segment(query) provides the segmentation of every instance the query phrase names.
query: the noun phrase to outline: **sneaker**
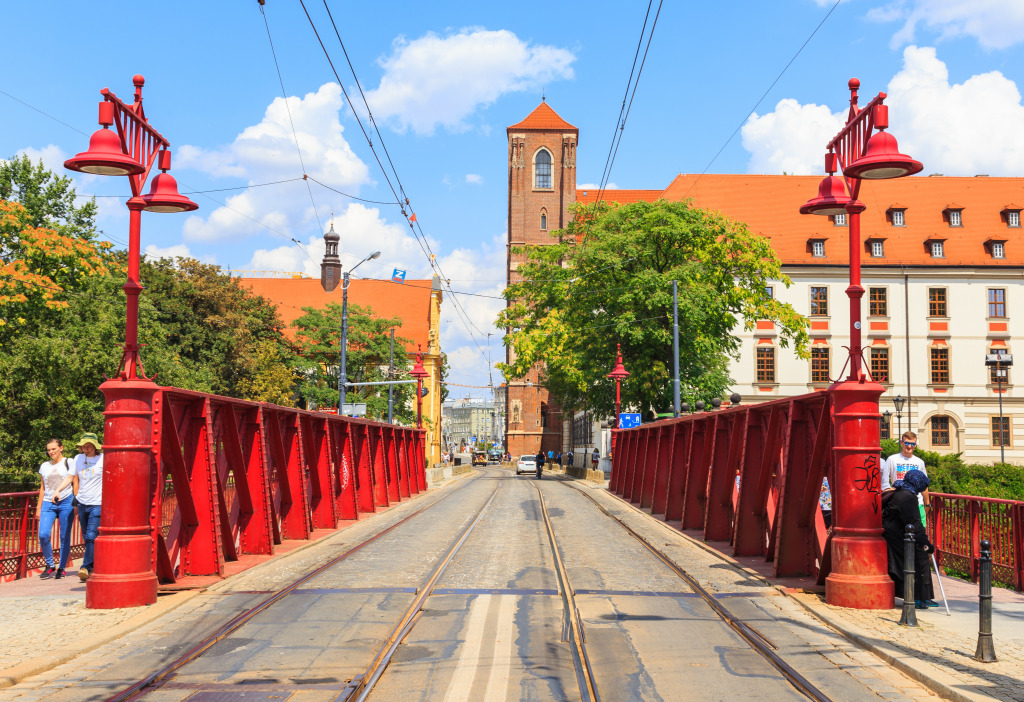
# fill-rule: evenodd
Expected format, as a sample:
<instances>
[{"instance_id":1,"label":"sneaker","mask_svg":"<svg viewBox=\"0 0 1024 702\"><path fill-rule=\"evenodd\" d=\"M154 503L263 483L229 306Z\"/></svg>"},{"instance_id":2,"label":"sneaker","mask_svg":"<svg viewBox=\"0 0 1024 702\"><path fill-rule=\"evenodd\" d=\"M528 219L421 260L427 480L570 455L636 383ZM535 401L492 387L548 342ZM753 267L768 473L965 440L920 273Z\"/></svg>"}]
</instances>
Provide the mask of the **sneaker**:
<instances>
[{"instance_id":1,"label":"sneaker","mask_svg":"<svg viewBox=\"0 0 1024 702\"><path fill-rule=\"evenodd\" d=\"M48 579L52 577L56 570L51 566L47 566L45 570L40 573L39 577L42 579Z\"/></svg>"},{"instance_id":2,"label":"sneaker","mask_svg":"<svg viewBox=\"0 0 1024 702\"><path fill-rule=\"evenodd\" d=\"M925 601L917 600L916 602L915 600L915 605L916 609L927 609L928 605Z\"/></svg>"},{"instance_id":3,"label":"sneaker","mask_svg":"<svg viewBox=\"0 0 1024 702\"><path fill-rule=\"evenodd\" d=\"M80 582L85 582L88 578L90 574L89 570L85 567L79 568L78 575Z\"/></svg>"},{"instance_id":4,"label":"sneaker","mask_svg":"<svg viewBox=\"0 0 1024 702\"><path fill-rule=\"evenodd\" d=\"M934 607L936 608L940 606L940 603L932 599L930 599L925 601L928 607Z\"/></svg>"},{"instance_id":5,"label":"sneaker","mask_svg":"<svg viewBox=\"0 0 1024 702\"><path fill-rule=\"evenodd\" d=\"M65 577L66 573L64 568L60 568L55 571L53 578L57 579L61 579Z\"/></svg>"}]
</instances>

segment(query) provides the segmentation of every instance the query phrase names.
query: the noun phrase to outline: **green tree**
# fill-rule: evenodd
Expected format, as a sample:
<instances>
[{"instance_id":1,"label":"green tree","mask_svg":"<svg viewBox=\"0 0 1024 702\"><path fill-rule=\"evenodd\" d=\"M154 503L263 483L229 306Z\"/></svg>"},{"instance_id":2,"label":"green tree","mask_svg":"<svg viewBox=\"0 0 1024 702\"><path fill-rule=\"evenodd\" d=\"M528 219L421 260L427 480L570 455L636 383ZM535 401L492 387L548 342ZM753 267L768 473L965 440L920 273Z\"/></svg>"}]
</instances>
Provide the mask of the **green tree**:
<instances>
[{"instance_id":1,"label":"green tree","mask_svg":"<svg viewBox=\"0 0 1024 702\"><path fill-rule=\"evenodd\" d=\"M41 161L34 165L26 155L0 162L0 200L17 202L25 208L30 226L37 228L43 227L57 230L63 234L86 240L96 239L95 219L97 207L94 199L80 206L75 205L76 196L71 179L65 176L57 176L43 166Z\"/></svg>"},{"instance_id":2,"label":"green tree","mask_svg":"<svg viewBox=\"0 0 1024 702\"><path fill-rule=\"evenodd\" d=\"M304 315L293 321L292 326L296 328L297 343L302 357L300 394L307 403L320 407L337 406L340 339L342 306L331 301L325 308L304 307ZM390 345L390 330L401 326L400 318L374 318L371 308L350 304L348 310L348 346L346 369L349 382L373 382L387 379ZM387 386L370 386L348 390L347 402L366 402L368 418L387 419ZM394 418L407 423L415 422L415 385L394 385ZM412 341L396 335L395 380L410 379L405 360L405 350Z\"/></svg>"},{"instance_id":3,"label":"green tree","mask_svg":"<svg viewBox=\"0 0 1024 702\"><path fill-rule=\"evenodd\" d=\"M800 357L807 357L807 321L790 306L766 294L769 281L790 285L768 240L720 214L695 208L691 203L662 201L621 205L576 206L570 227L553 233L554 244L527 248L527 261L517 268L522 280L506 289L507 308L498 316L497 327L509 329L504 342L515 352L512 364L498 364L508 380L521 377L536 365L544 369L543 381L565 410L590 409L608 415L614 410L614 383L605 377L615 360L615 343L620 343L630 377L622 383L623 406L646 412L666 411L672 403L672 280L679 281L680 372L683 398L691 403L724 395L731 385L727 363L738 354L739 342L733 331L741 323L749 330L756 320L772 320L778 325L780 346L792 344Z\"/></svg>"}]
</instances>

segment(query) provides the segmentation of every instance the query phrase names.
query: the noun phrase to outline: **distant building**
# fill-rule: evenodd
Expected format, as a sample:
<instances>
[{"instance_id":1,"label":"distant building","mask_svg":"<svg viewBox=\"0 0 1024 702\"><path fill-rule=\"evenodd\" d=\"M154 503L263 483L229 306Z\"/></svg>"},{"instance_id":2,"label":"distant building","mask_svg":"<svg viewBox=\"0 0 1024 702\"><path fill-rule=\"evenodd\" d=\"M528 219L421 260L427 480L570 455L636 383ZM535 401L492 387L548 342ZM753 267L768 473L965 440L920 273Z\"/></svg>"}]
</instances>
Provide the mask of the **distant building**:
<instances>
[{"instance_id":1,"label":"distant building","mask_svg":"<svg viewBox=\"0 0 1024 702\"><path fill-rule=\"evenodd\" d=\"M494 443L497 437L495 430L495 407L493 403L481 398L464 398L445 401L442 411L442 424L444 428L445 438L451 449L458 450L464 447L481 446L485 443Z\"/></svg>"}]
</instances>

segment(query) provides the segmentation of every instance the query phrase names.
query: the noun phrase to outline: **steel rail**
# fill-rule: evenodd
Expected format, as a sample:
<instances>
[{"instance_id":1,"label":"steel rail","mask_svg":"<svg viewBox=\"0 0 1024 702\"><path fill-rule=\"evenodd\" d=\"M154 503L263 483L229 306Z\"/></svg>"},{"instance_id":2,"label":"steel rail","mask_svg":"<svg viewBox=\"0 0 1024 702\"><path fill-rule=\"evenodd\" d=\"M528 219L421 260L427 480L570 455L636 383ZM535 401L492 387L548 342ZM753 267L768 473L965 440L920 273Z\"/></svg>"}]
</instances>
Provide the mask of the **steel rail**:
<instances>
[{"instance_id":1,"label":"steel rail","mask_svg":"<svg viewBox=\"0 0 1024 702\"><path fill-rule=\"evenodd\" d=\"M258 614L275 604L305 583L343 561L420 514L430 509L478 479L478 477L465 483L356 545L337 557L307 573L251 608L241 612L171 663L130 686L124 690L106 699L106 702L127 702L138 699L160 687L172 673L203 655L209 649L236 631Z\"/></svg>"},{"instance_id":2,"label":"steel rail","mask_svg":"<svg viewBox=\"0 0 1024 702\"><path fill-rule=\"evenodd\" d=\"M363 702L370 694L374 686L383 674L398 647L419 620L425 600L431 595L436 583L494 500L504 481L503 475L489 498L452 547L441 560L393 630L364 673L352 681L359 680L356 684L349 687L344 697L338 695L337 702L346 702L353 699L357 702Z\"/></svg>"},{"instance_id":3,"label":"steel rail","mask_svg":"<svg viewBox=\"0 0 1024 702\"><path fill-rule=\"evenodd\" d=\"M540 501L541 511L555 561L555 569L559 582L565 613L570 623L570 641L575 671L583 702L600 702L596 682L586 649L582 628L582 622L575 600L575 595L562 559L543 495L539 485L533 483Z\"/></svg>"},{"instance_id":4,"label":"steel rail","mask_svg":"<svg viewBox=\"0 0 1024 702\"><path fill-rule=\"evenodd\" d=\"M782 674L784 678L800 692L810 699L820 702L832 702L830 698L817 688L786 662L776 653L774 644L744 622L738 619L705 589L688 573L673 561L663 552L602 505L592 496L576 488L572 488L579 494L587 498L603 513L616 522L694 590L709 606L722 619L761 656Z\"/></svg>"}]
</instances>

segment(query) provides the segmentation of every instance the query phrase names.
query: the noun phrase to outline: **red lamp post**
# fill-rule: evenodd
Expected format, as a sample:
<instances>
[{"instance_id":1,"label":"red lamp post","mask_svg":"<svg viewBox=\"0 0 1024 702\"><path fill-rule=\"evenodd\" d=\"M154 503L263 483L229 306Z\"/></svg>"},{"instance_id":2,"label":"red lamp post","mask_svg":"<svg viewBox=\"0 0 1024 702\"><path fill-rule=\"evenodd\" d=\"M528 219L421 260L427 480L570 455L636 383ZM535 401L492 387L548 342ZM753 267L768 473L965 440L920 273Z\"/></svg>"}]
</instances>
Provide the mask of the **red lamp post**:
<instances>
[{"instance_id":1,"label":"red lamp post","mask_svg":"<svg viewBox=\"0 0 1024 702\"><path fill-rule=\"evenodd\" d=\"M144 372L139 354L138 335L138 299L143 287L139 283L141 212L183 212L198 209L195 203L178 193L175 179L165 172L171 167L170 143L149 125L142 106L143 76L134 77L134 104L128 106L107 88L101 90L104 100L99 103L99 123L103 127L91 136L89 149L64 162L67 169L93 174L128 176L133 196L126 202L130 212L128 273L124 289L127 297L125 343L117 375L99 386L105 397L104 467L103 484L105 506L95 546L95 571L87 581L86 606L92 608L114 608L153 604L156 600L157 581L152 568L150 524L150 500L153 400L157 386ZM141 195L143 187L154 164L163 172L154 177L149 194Z\"/></svg>"},{"instance_id":2,"label":"red lamp post","mask_svg":"<svg viewBox=\"0 0 1024 702\"><path fill-rule=\"evenodd\" d=\"M422 412L422 396L423 398L422 385L423 379L429 377L429 374L424 367L422 363L422 349L418 350L416 363L410 373L411 376L417 379L417 428L422 428L421 418Z\"/></svg>"},{"instance_id":3,"label":"red lamp post","mask_svg":"<svg viewBox=\"0 0 1024 702\"><path fill-rule=\"evenodd\" d=\"M621 404L620 389L622 380L630 375L628 371L624 368L621 351L621 344L617 344L617 356L615 365L612 370L606 377L614 379L616 384L616 398L614 424L614 429L618 431L619 427ZM615 447L617 436L617 431L612 432L611 452L614 457L615 454Z\"/></svg>"},{"instance_id":4,"label":"red lamp post","mask_svg":"<svg viewBox=\"0 0 1024 702\"><path fill-rule=\"evenodd\" d=\"M824 167L828 174L819 187L819 193L800 208L802 214L832 215L848 214L850 283L846 291L850 302L850 322L849 375L832 386L834 445L832 491L834 499L831 573L826 580L826 601L833 605L866 609L892 608L895 587L888 576L886 545L881 528L878 400L884 389L865 372L861 337L861 299L865 291L861 284L860 215L866 208L858 199L862 180L897 178L921 172L922 164L899 152L895 137L883 130L888 129L888 107L883 104L886 94L881 92L863 108L857 108L859 80L853 77L848 84L851 94L847 124L828 144ZM835 176L836 168L842 168L843 177Z\"/></svg>"}]
</instances>

